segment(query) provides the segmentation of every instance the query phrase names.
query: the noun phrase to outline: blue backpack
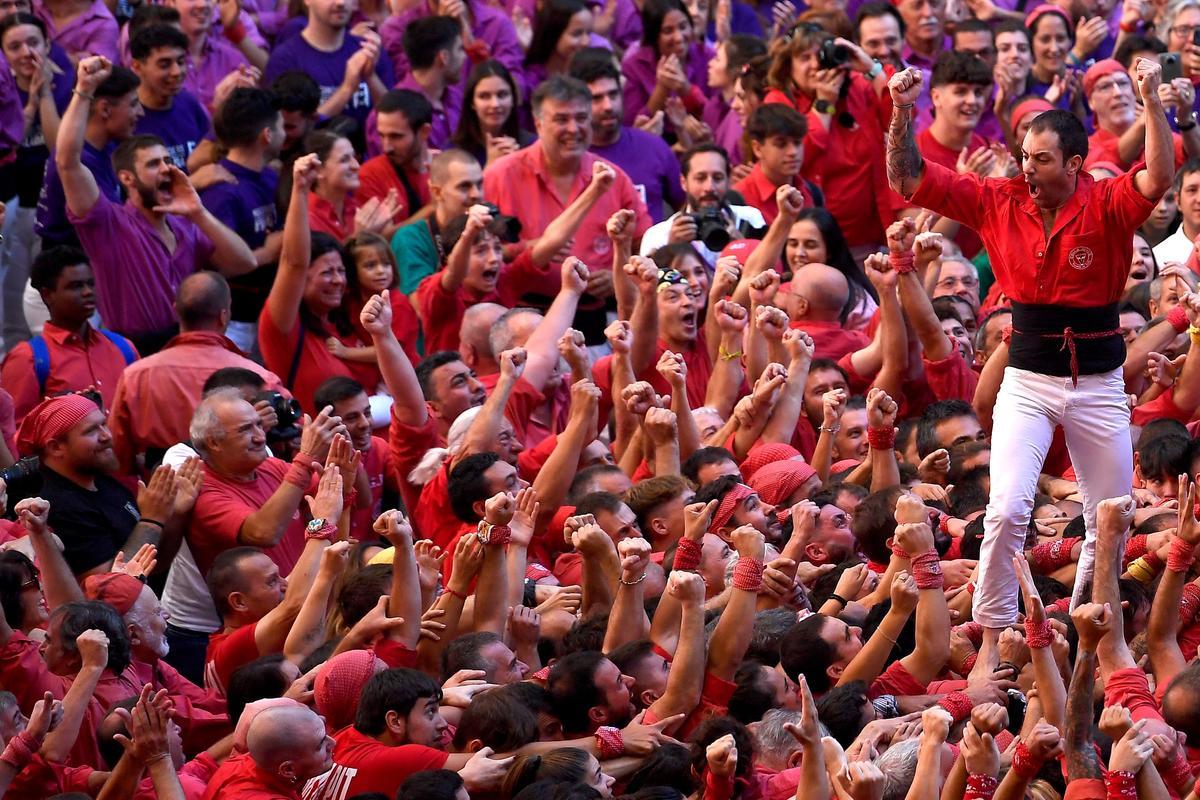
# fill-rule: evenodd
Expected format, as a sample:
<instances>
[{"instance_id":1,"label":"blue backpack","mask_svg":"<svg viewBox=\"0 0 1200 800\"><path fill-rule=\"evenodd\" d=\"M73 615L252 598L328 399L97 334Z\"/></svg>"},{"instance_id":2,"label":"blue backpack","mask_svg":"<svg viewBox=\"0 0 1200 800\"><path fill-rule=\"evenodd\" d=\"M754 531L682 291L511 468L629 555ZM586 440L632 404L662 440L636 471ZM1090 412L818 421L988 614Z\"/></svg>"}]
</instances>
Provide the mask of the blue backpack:
<instances>
[{"instance_id":1,"label":"blue backpack","mask_svg":"<svg viewBox=\"0 0 1200 800\"><path fill-rule=\"evenodd\" d=\"M28 342L31 348L35 372L39 386L39 396L45 396L46 383L50 373L50 354L44 338L39 335L31 338ZM127 339L111 331L103 329L96 329L119 349L127 365L131 364L138 358Z\"/></svg>"}]
</instances>

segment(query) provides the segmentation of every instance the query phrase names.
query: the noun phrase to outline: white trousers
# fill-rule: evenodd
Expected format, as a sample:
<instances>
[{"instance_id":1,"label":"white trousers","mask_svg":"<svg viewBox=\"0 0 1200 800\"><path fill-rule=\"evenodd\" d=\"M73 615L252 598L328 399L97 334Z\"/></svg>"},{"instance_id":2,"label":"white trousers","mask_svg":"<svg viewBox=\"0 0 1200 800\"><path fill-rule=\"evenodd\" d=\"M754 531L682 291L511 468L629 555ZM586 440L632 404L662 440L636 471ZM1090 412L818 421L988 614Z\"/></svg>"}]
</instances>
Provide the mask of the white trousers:
<instances>
[{"instance_id":1,"label":"white trousers","mask_svg":"<svg viewBox=\"0 0 1200 800\"><path fill-rule=\"evenodd\" d=\"M1003 627L1017 622L1019 586L1011 560L1023 550L1039 476L1056 427L1061 424L1083 497L1086 538L1078 566L1072 608L1081 601L1080 590L1091 579L1095 550L1097 505L1101 500L1129 493L1132 482L1132 452L1129 411L1121 368L1102 374L1080 376L1075 388L1070 377L1053 376L1007 367L994 411L990 476L991 492L984 519L984 532L973 611L974 619L987 628Z\"/></svg>"}]
</instances>

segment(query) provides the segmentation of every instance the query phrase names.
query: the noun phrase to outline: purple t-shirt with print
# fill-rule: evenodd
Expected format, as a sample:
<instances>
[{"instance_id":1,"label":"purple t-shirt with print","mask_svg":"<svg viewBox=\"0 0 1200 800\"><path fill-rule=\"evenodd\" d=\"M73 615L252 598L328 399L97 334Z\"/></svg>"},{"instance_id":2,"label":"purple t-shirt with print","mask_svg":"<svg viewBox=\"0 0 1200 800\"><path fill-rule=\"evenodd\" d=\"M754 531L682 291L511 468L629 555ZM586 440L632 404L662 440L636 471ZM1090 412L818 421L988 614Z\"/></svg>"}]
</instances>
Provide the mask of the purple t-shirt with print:
<instances>
[{"instance_id":1,"label":"purple t-shirt with print","mask_svg":"<svg viewBox=\"0 0 1200 800\"><path fill-rule=\"evenodd\" d=\"M211 121L207 111L196 96L183 88L175 97L170 108L164 109L144 108L144 115L138 123L135 130L137 134L157 135L164 143L174 163L186 172L186 162L192 151L211 133Z\"/></svg>"},{"instance_id":2,"label":"purple t-shirt with print","mask_svg":"<svg viewBox=\"0 0 1200 800\"><path fill-rule=\"evenodd\" d=\"M321 51L309 44L302 35L296 35L276 45L267 64L263 81L264 85L270 85L280 74L292 70L304 71L320 85L322 103L341 85L345 74L346 62L360 49L360 39L347 33L340 49L332 52ZM359 85L341 113L356 120L364 131L368 116L373 108L373 102L368 85L364 80ZM381 52L375 68L375 74L386 87L391 87L395 82L392 64L387 54Z\"/></svg>"}]
</instances>

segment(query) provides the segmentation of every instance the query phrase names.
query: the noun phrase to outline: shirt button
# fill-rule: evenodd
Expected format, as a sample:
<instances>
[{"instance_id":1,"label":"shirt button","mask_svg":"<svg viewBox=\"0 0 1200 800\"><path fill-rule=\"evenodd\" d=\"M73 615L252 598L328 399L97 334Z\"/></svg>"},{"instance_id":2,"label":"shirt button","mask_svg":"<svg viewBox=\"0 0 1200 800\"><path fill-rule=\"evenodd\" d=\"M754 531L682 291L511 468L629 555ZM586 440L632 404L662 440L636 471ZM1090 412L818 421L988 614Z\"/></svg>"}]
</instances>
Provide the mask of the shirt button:
<instances>
[{"instance_id":1,"label":"shirt button","mask_svg":"<svg viewBox=\"0 0 1200 800\"><path fill-rule=\"evenodd\" d=\"M1038 251L1036 254L1037 257L1043 257L1043 253L1042 251Z\"/></svg>"}]
</instances>

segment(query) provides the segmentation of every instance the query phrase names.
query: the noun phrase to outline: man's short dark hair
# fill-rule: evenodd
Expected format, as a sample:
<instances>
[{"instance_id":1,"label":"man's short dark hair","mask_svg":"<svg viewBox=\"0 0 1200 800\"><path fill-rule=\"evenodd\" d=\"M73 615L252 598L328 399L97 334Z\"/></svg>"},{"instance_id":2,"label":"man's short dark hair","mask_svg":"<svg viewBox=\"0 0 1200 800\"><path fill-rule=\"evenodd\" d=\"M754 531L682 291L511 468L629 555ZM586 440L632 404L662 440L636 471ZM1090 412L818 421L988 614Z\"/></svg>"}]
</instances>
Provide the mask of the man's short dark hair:
<instances>
[{"instance_id":1,"label":"man's short dark hair","mask_svg":"<svg viewBox=\"0 0 1200 800\"><path fill-rule=\"evenodd\" d=\"M403 34L402 47L413 69L426 69L432 66L440 52L451 49L455 41L462 33L461 23L457 18L446 16L430 16L418 19L409 23Z\"/></svg>"},{"instance_id":2,"label":"man's short dark hair","mask_svg":"<svg viewBox=\"0 0 1200 800\"><path fill-rule=\"evenodd\" d=\"M310 116L316 114L321 101L321 92L319 84L307 73L301 70L290 70L278 75L269 88L277 97L281 111L300 112Z\"/></svg>"},{"instance_id":3,"label":"man's short dark hair","mask_svg":"<svg viewBox=\"0 0 1200 800\"><path fill-rule=\"evenodd\" d=\"M736 463L736 460L731 452L723 447L708 446L700 448L687 458L681 468L681 473L694 484L698 484L698 475L701 468L720 463L727 460Z\"/></svg>"},{"instance_id":4,"label":"man's short dark hair","mask_svg":"<svg viewBox=\"0 0 1200 800\"><path fill-rule=\"evenodd\" d=\"M950 493L950 514L958 519L964 519L971 514L985 509L990 499L990 467L986 465L980 465L960 475L954 483L953 488Z\"/></svg>"},{"instance_id":5,"label":"man's short dark hair","mask_svg":"<svg viewBox=\"0 0 1200 800\"><path fill-rule=\"evenodd\" d=\"M402 797L406 800L444 800L455 797L460 788L464 787L464 780L458 773L447 769L425 770L411 774L400 786L397 797Z\"/></svg>"},{"instance_id":6,"label":"man's short dark hair","mask_svg":"<svg viewBox=\"0 0 1200 800\"><path fill-rule=\"evenodd\" d=\"M863 554L873 561L884 564L889 563L891 552L886 542L895 536L895 508L901 490L898 486L869 494L859 505L853 516L851 529Z\"/></svg>"},{"instance_id":7,"label":"man's short dark hair","mask_svg":"<svg viewBox=\"0 0 1200 800\"><path fill-rule=\"evenodd\" d=\"M870 701L867 684L863 681L854 681L832 688L816 704L821 723L828 729L831 736L845 747L849 747L862 731L863 725L862 718L864 705Z\"/></svg>"},{"instance_id":8,"label":"man's short dark hair","mask_svg":"<svg viewBox=\"0 0 1200 800\"><path fill-rule=\"evenodd\" d=\"M701 486L697 489L693 502L698 503L707 503L713 500L721 501L727 493L742 482L740 477L732 475L722 475L708 483Z\"/></svg>"},{"instance_id":9,"label":"man's short dark hair","mask_svg":"<svg viewBox=\"0 0 1200 800\"><path fill-rule=\"evenodd\" d=\"M56 286L59 278L65 269L79 265L90 265L90 260L84 251L76 247L60 245L48 249L42 250L32 263L30 270L30 278L31 286L37 290L53 290Z\"/></svg>"},{"instance_id":10,"label":"man's short dark hair","mask_svg":"<svg viewBox=\"0 0 1200 800\"><path fill-rule=\"evenodd\" d=\"M1076 156L1086 159L1088 152L1088 137L1082 123L1070 112L1060 109L1054 109L1036 115L1028 131L1034 133L1052 132L1056 134L1063 154L1063 163Z\"/></svg>"},{"instance_id":11,"label":"man's short dark hair","mask_svg":"<svg viewBox=\"0 0 1200 800\"><path fill-rule=\"evenodd\" d=\"M98 601L75 601L64 604L51 613L51 618L58 617L60 621L59 629L60 643L65 652L78 653L77 639L88 629L98 629L108 637L108 653L107 668L118 676L131 664L131 650L125 622L114 608L106 603Z\"/></svg>"},{"instance_id":12,"label":"man's short dark hair","mask_svg":"<svg viewBox=\"0 0 1200 800\"><path fill-rule=\"evenodd\" d=\"M567 495L567 504L575 504L583 497L594 491L593 483L599 476L618 474L625 475L618 465L603 463L597 463L577 472L570 485Z\"/></svg>"},{"instance_id":13,"label":"man's short dark hair","mask_svg":"<svg viewBox=\"0 0 1200 800\"><path fill-rule=\"evenodd\" d=\"M424 398L428 400L435 400L433 380L433 374L438 368L447 364L462 360L460 354L456 351L444 350L429 354L415 366L414 370Z\"/></svg>"},{"instance_id":14,"label":"man's short dark hair","mask_svg":"<svg viewBox=\"0 0 1200 800\"><path fill-rule=\"evenodd\" d=\"M1161 54L1167 52L1168 48L1163 42L1153 35L1144 35L1135 33L1126 35L1114 52L1113 58L1127 69L1131 66L1134 55L1140 53L1151 52L1155 54Z\"/></svg>"},{"instance_id":15,"label":"man's short dark hair","mask_svg":"<svg viewBox=\"0 0 1200 800\"><path fill-rule=\"evenodd\" d=\"M917 433L917 445L919 457L923 458L942 446L937 437L937 427L940 423L954 418L967 416L977 419L977 415L970 403L961 399L953 398L938 401L929 405L922 414Z\"/></svg>"},{"instance_id":16,"label":"man's short dark hair","mask_svg":"<svg viewBox=\"0 0 1200 800\"><path fill-rule=\"evenodd\" d=\"M714 153L721 156L727 176L729 172L729 156L726 150L722 147L712 142L705 142L693 146L683 153L680 160L682 174L686 176L690 174L690 166L692 158L697 155L705 153Z\"/></svg>"},{"instance_id":17,"label":"man's short dark hair","mask_svg":"<svg viewBox=\"0 0 1200 800\"><path fill-rule=\"evenodd\" d=\"M579 51L572 56L568 69L569 76L587 84L606 78L621 82L621 74L614 62L612 51L597 47L588 47Z\"/></svg>"},{"instance_id":18,"label":"man's short dark hair","mask_svg":"<svg viewBox=\"0 0 1200 800\"><path fill-rule=\"evenodd\" d=\"M877 1L866 3L860 7L855 17L854 26L856 41L861 44L861 36L860 27L863 20L885 16L892 16L898 24L900 39L903 40L906 32L906 26L902 17L892 2Z\"/></svg>"},{"instance_id":19,"label":"man's short dark hair","mask_svg":"<svg viewBox=\"0 0 1200 800\"><path fill-rule=\"evenodd\" d=\"M351 399L366 391L360 382L347 376L333 376L322 382L314 392L313 401L315 408L320 409Z\"/></svg>"},{"instance_id":20,"label":"man's short dark hair","mask_svg":"<svg viewBox=\"0 0 1200 800\"><path fill-rule=\"evenodd\" d=\"M1028 29L1021 20L1011 19L1003 19L993 27L994 35L998 37L1001 33L1019 33L1023 34L1028 42L1032 42L1032 37Z\"/></svg>"},{"instance_id":21,"label":"man's short dark hair","mask_svg":"<svg viewBox=\"0 0 1200 800\"><path fill-rule=\"evenodd\" d=\"M421 93L408 89L392 89L385 94L376 105L376 114L395 113L402 113L415 134L422 126L432 123L433 115L433 107L427 98Z\"/></svg>"},{"instance_id":22,"label":"man's short dark hair","mask_svg":"<svg viewBox=\"0 0 1200 800\"><path fill-rule=\"evenodd\" d=\"M272 129L280 115L279 102L275 95L268 90L250 87L240 87L235 89L217 110L213 120L214 131L221 143L227 147L251 146L258 138L264 129Z\"/></svg>"},{"instance_id":23,"label":"man's short dark hair","mask_svg":"<svg viewBox=\"0 0 1200 800\"><path fill-rule=\"evenodd\" d=\"M118 173L124 171L135 172L136 154L141 150L157 146L165 146L161 138L151 134L137 134L124 140L117 146L112 155L114 171Z\"/></svg>"},{"instance_id":24,"label":"man's short dark hair","mask_svg":"<svg viewBox=\"0 0 1200 800\"><path fill-rule=\"evenodd\" d=\"M1139 470L1143 478L1150 480L1163 479L1174 479L1189 470L1191 441L1185 436L1169 434L1151 438L1137 447L1137 453Z\"/></svg>"},{"instance_id":25,"label":"man's short dark hair","mask_svg":"<svg viewBox=\"0 0 1200 800\"><path fill-rule=\"evenodd\" d=\"M475 631L458 636L450 642L443 653L442 662L443 680L447 680L460 670L487 670L489 665L480 652L486 647L502 641L496 633L489 631Z\"/></svg>"},{"instance_id":26,"label":"man's short dark hair","mask_svg":"<svg viewBox=\"0 0 1200 800\"><path fill-rule=\"evenodd\" d=\"M354 579L345 582L338 594L337 606L341 614L343 624L348 628L352 627L377 605L380 597L389 592L392 575L392 566L388 564L371 564L354 574Z\"/></svg>"},{"instance_id":27,"label":"man's short dark hair","mask_svg":"<svg viewBox=\"0 0 1200 800\"><path fill-rule=\"evenodd\" d=\"M542 104L548 99L560 102L577 102L585 104L590 112L591 102L591 93L586 84L575 78L559 74L554 74L537 86L531 98L531 106L535 116L540 116Z\"/></svg>"},{"instance_id":28,"label":"man's short dark hair","mask_svg":"<svg viewBox=\"0 0 1200 800\"><path fill-rule=\"evenodd\" d=\"M562 657L552 665L548 682L548 688L555 701L564 732L572 734L587 732L590 728L589 709L604 702L595 683L595 674L606 657L599 651L579 651Z\"/></svg>"},{"instance_id":29,"label":"man's short dark hair","mask_svg":"<svg viewBox=\"0 0 1200 800\"><path fill-rule=\"evenodd\" d=\"M803 141L807 133L808 127L806 118L789 105L778 103L765 103L753 111L747 122L746 131L750 140L762 143L775 136L782 136Z\"/></svg>"},{"instance_id":30,"label":"man's short dark hair","mask_svg":"<svg viewBox=\"0 0 1200 800\"><path fill-rule=\"evenodd\" d=\"M992 73L983 60L971 53L952 51L942 53L933 69L930 84L931 88L954 84L965 84L984 87L990 86L993 82Z\"/></svg>"},{"instance_id":31,"label":"man's short dark hair","mask_svg":"<svg viewBox=\"0 0 1200 800\"><path fill-rule=\"evenodd\" d=\"M1185 161L1181 166L1176 174L1174 186L1177 192L1181 189L1183 180L1189 175L1200 172L1200 158L1194 157Z\"/></svg>"},{"instance_id":32,"label":"man's short dark hair","mask_svg":"<svg viewBox=\"0 0 1200 800\"><path fill-rule=\"evenodd\" d=\"M264 386L265 382L262 376L252 370L241 367L224 367L213 372L206 380L202 388L202 394L206 394L218 388L240 388L250 387L260 391Z\"/></svg>"},{"instance_id":33,"label":"man's short dark hair","mask_svg":"<svg viewBox=\"0 0 1200 800\"><path fill-rule=\"evenodd\" d=\"M495 452L482 452L468 456L458 463L450 472L447 489L452 510L457 518L466 523L474 523L480 520L473 507L476 502L485 501L492 496L485 472L501 459Z\"/></svg>"},{"instance_id":34,"label":"man's short dark hair","mask_svg":"<svg viewBox=\"0 0 1200 800\"><path fill-rule=\"evenodd\" d=\"M994 37L993 29L991 24L982 20L974 18L967 18L956 23L954 33L955 38L960 33L986 33Z\"/></svg>"},{"instance_id":35,"label":"man's short dark hair","mask_svg":"<svg viewBox=\"0 0 1200 800\"><path fill-rule=\"evenodd\" d=\"M827 672L828 667L833 663L836 654L831 646L822 638L821 633L826 617L815 613L796 623L784 637L780 645L780 663L788 677L796 682L802 673L806 678L809 686L814 695L823 693L831 689L831 682Z\"/></svg>"},{"instance_id":36,"label":"man's short dark hair","mask_svg":"<svg viewBox=\"0 0 1200 800\"><path fill-rule=\"evenodd\" d=\"M130 53L133 60L138 61L144 61L152 55L155 50L169 48L177 48L186 52L188 48L188 41L186 35L177 28L166 24L157 23L146 26L134 33L130 41Z\"/></svg>"},{"instance_id":37,"label":"man's short dark hair","mask_svg":"<svg viewBox=\"0 0 1200 800\"><path fill-rule=\"evenodd\" d=\"M245 559L264 552L258 548L247 546L239 546L223 551L217 555L206 577L206 582L218 615L224 618L231 610L228 600L229 593L246 590L246 584L239 565Z\"/></svg>"},{"instance_id":38,"label":"man's short dark hair","mask_svg":"<svg viewBox=\"0 0 1200 800\"><path fill-rule=\"evenodd\" d=\"M534 684L521 683L497 687L475 697L464 712L454 736L453 745L456 750L465 750L472 740L476 740L498 752L511 752L538 740L539 732L536 702L531 705L527 700L528 693L515 687L522 686L534 686ZM546 690L539 686L538 690L547 695Z\"/></svg>"},{"instance_id":39,"label":"man's short dark hair","mask_svg":"<svg viewBox=\"0 0 1200 800\"><path fill-rule=\"evenodd\" d=\"M114 65L111 73L95 90L95 96L97 100L105 98L113 99L122 97L137 89L140 85L141 81L137 74L127 67L119 65Z\"/></svg>"},{"instance_id":40,"label":"man's short dark hair","mask_svg":"<svg viewBox=\"0 0 1200 800\"><path fill-rule=\"evenodd\" d=\"M426 674L417 670L404 668L393 668L374 674L364 687L355 719L354 727L360 733L370 736L378 736L386 730L386 718L388 713L394 711L406 717L420 700L434 698L440 701L442 694L440 687Z\"/></svg>"},{"instance_id":41,"label":"man's short dark hair","mask_svg":"<svg viewBox=\"0 0 1200 800\"><path fill-rule=\"evenodd\" d=\"M646 533L651 512L668 502L682 495L688 488L687 482L679 475L666 474L656 476L637 482L626 493L625 502L635 514L639 527Z\"/></svg>"},{"instance_id":42,"label":"man's short dark hair","mask_svg":"<svg viewBox=\"0 0 1200 800\"><path fill-rule=\"evenodd\" d=\"M619 495L605 491L595 491L589 493L580 499L576 506L575 515L589 514L594 515L602 511L614 514L618 513L624 504L623 500Z\"/></svg>"}]
</instances>

